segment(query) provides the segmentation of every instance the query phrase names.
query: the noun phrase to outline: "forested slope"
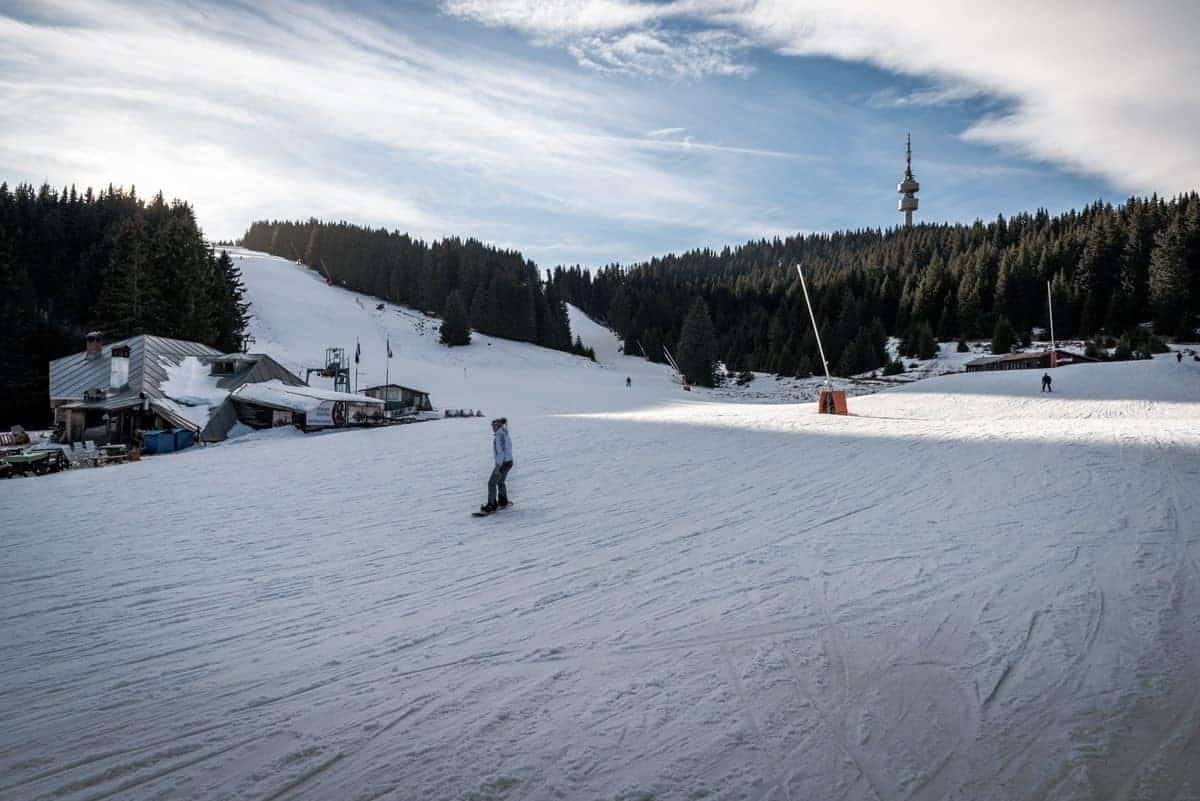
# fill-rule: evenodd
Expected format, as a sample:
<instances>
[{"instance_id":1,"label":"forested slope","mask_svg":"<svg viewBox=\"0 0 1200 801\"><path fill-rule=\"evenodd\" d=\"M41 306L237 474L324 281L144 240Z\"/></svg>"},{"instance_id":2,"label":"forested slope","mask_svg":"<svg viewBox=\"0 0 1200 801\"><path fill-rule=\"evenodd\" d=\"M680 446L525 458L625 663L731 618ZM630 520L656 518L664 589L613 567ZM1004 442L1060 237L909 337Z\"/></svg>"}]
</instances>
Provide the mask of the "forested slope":
<instances>
[{"instance_id":1,"label":"forested slope","mask_svg":"<svg viewBox=\"0 0 1200 801\"><path fill-rule=\"evenodd\" d=\"M306 222L260 221L253 223L239 243L246 248L300 261L321 273L332 283L394 303L419 308L445 317L460 318L465 311L467 327L491 335L568 351L573 347L565 304L555 285L542 281L536 266L517 252L498 249L472 239L449 238L428 243L397 231L370 229L344 222L334 223L312 219Z\"/></svg>"},{"instance_id":2,"label":"forested slope","mask_svg":"<svg viewBox=\"0 0 1200 801\"><path fill-rule=\"evenodd\" d=\"M1117 207L1100 203L1055 216L1043 211L968 225L918 225L910 229L866 230L760 240L720 251L695 250L626 267L613 265L592 273L576 267L555 269L554 280L569 301L608 323L628 342L640 342L651 359L662 360L662 345L676 347L685 317L697 297L703 298L712 317L720 356L732 368L801 375L821 367L794 264L804 264L831 368L844 375L882 366L884 333L900 336L915 344L923 334L943 339L990 336L997 325L1007 323L1020 334L1047 323L1047 281L1052 285L1056 333L1061 337L1120 336L1149 320L1160 335L1190 338L1200 307L1200 196L1193 193L1173 199L1134 198Z\"/></svg>"}]
</instances>

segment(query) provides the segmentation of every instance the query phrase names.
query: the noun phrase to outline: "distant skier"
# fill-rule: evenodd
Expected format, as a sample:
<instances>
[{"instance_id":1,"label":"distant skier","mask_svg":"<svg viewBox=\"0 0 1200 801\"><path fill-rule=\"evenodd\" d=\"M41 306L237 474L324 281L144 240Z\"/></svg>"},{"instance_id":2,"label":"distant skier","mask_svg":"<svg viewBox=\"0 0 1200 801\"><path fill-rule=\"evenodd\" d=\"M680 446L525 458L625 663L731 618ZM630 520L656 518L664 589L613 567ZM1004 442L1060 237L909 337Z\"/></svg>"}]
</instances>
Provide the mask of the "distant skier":
<instances>
[{"instance_id":1,"label":"distant skier","mask_svg":"<svg viewBox=\"0 0 1200 801\"><path fill-rule=\"evenodd\" d=\"M488 514L509 506L506 484L506 477L513 465L511 438L508 431L506 418L502 417L492 420L494 461L495 465L488 483L488 501L479 511Z\"/></svg>"},{"instance_id":2,"label":"distant skier","mask_svg":"<svg viewBox=\"0 0 1200 801\"><path fill-rule=\"evenodd\" d=\"M1177 363L1181 363L1183 359L1183 355L1182 351L1177 351L1176 353L1177 359Z\"/></svg>"},{"instance_id":3,"label":"distant skier","mask_svg":"<svg viewBox=\"0 0 1200 801\"><path fill-rule=\"evenodd\" d=\"M627 376L626 380L626 384L627 388L631 388L631 377Z\"/></svg>"},{"instance_id":4,"label":"distant skier","mask_svg":"<svg viewBox=\"0 0 1200 801\"><path fill-rule=\"evenodd\" d=\"M1048 373L1044 373L1042 380L1042 392L1052 392L1052 378Z\"/></svg>"}]
</instances>

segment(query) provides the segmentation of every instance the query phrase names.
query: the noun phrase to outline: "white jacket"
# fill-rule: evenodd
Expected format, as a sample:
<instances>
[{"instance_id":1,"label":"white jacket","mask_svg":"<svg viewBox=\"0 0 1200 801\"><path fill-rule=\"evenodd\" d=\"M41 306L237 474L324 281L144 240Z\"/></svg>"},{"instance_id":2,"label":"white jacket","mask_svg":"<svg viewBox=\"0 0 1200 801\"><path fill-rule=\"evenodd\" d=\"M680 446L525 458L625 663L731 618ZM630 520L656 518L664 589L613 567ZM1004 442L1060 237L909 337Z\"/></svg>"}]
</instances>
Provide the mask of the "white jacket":
<instances>
[{"instance_id":1,"label":"white jacket","mask_svg":"<svg viewBox=\"0 0 1200 801\"><path fill-rule=\"evenodd\" d=\"M496 465L500 465L505 462L512 462L512 448L510 436L506 425L501 425L494 433L493 442L495 461Z\"/></svg>"}]
</instances>

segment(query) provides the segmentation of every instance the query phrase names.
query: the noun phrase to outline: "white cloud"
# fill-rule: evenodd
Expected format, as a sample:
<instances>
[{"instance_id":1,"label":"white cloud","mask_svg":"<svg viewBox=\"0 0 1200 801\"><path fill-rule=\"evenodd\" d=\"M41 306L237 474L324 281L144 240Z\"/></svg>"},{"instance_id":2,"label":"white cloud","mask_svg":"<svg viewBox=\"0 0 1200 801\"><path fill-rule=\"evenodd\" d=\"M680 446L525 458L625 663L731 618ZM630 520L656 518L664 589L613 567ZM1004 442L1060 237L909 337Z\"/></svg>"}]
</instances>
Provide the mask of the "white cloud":
<instances>
[{"instance_id":1,"label":"white cloud","mask_svg":"<svg viewBox=\"0 0 1200 801\"><path fill-rule=\"evenodd\" d=\"M548 38L556 38L573 34L586 34L612 32L645 25L683 13L676 3L663 4L631 2L627 0L511 0L444 0L443 7L448 13L475 20L493 27L510 27Z\"/></svg>"},{"instance_id":2,"label":"white cloud","mask_svg":"<svg viewBox=\"0 0 1200 801\"><path fill-rule=\"evenodd\" d=\"M26 22L0 12L0 170L4 178L84 185L135 184L143 194L157 190L192 202L209 236L236 237L253 218L334 217L406 229L424 237L456 233L486 236L513 226L513 206L597 220L626 220L686 227L719 226L744 214L704 179L666 166L630 132L644 130L659 121L635 110L646 105L615 88L464 44L447 48L396 29L403 19L368 19L307 3L278 2L255 9L208 4L143 3L135 9L109 1L61 0L38 8L44 22Z\"/></svg>"},{"instance_id":3,"label":"white cloud","mask_svg":"<svg viewBox=\"0 0 1200 801\"><path fill-rule=\"evenodd\" d=\"M538 0L444 0L441 7L449 13L494 27L512 27L533 35L541 44L565 46L580 65L604 73L623 73L677 79L698 79L710 75L747 77L754 69L738 60L751 42L732 31L719 29L681 30L659 27L657 23L685 16L694 7L689 3L632 3L619 0L564 0L543 3Z\"/></svg>"},{"instance_id":4,"label":"white cloud","mask_svg":"<svg viewBox=\"0 0 1200 801\"><path fill-rule=\"evenodd\" d=\"M600 36L602 42L677 21L712 31L732 32L788 55L823 56L869 63L902 74L934 79L934 90L906 97L908 104L937 104L979 91L1011 102L1011 110L980 121L964 133L970 140L1004 147L1101 176L1124 190L1172 193L1200 187L1200 147L1195 146L1200 125L1200 4L1171 0L1046 3L1042 0L1016 0L1006 3L937 0L917 4L880 0L673 0L666 2L615 0L446 0L447 9L485 24L510 26L546 42L563 36L578 44Z\"/></svg>"},{"instance_id":5,"label":"white cloud","mask_svg":"<svg viewBox=\"0 0 1200 801\"><path fill-rule=\"evenodd\" d=\"M674 32L659 30L639 31L616 34L600 34L575 38L566 47L581 65L605 73L621 73L677 79L699 79L708 75L747 76L754 70L738 61L739 54L751 44L746 38L724 31Z\"/></svg>"},{"instance_id":6,"label":"white cloud","mask_svg":"<svg viewBox=\"0 0 1200 801\"><path fill-rule=\"evenodd\" d=\"M734 146L695 141L690 135L679 138L671 138L686 129L665 129L648 134L645 138L627 137L597 137L608 140L613 140L641 148L651 150L730 154L775 159L800 160L811 161L815 158L805 154L765 149Z\"/></svg>"},{"instance_id":7,"label":"white cloud","mask_svg":"<svg viewBox=\"0 0 1200 801\"><path fill-rule=\"evenodd\" d=\"M877 108L930 107L950 105L977 98L983 93L979 88L965 84L928 87L907 93L900 93L893 89L882 90L871 95L868 99L868 105Z\"/></svg>"}]
</instances>

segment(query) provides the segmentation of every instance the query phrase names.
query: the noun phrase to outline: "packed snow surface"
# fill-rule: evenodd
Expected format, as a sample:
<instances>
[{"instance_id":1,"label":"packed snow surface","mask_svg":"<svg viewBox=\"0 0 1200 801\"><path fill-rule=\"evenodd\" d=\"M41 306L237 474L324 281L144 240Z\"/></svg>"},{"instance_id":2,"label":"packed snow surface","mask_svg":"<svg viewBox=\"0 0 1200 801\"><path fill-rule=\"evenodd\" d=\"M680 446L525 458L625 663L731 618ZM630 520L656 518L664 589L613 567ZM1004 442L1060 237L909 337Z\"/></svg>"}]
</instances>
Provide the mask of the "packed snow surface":
<instances>
[{"instance_id":1,"label":"packed snow surface","mask_svg":"<svg viewBox=\"0 0 1200 801\"><path fill-rule=\"evenodd\" d=\"M260 348L301 365L320 359L332 336L377 358L385 336L393 336L392 380L431 390L436 406L478 407L510 418L516 464L508 483L517 507L480 520L468 515L482 500L492 452L486 417L308 436L287 428L123 466L0 482L0 676L0 799L814 799L1186 799L1200 795L1200 364L1172 359L1057 368L1052 396L1040 394L1038 371L952 375L850 400L853 417L816 416L813 405L740 404L680 390L659 367L620 355L611 334L572 315L602 364L486 337L448 353L396 309L326 286L292 263L244 254Z\"/></svg>"}]
</instances>

